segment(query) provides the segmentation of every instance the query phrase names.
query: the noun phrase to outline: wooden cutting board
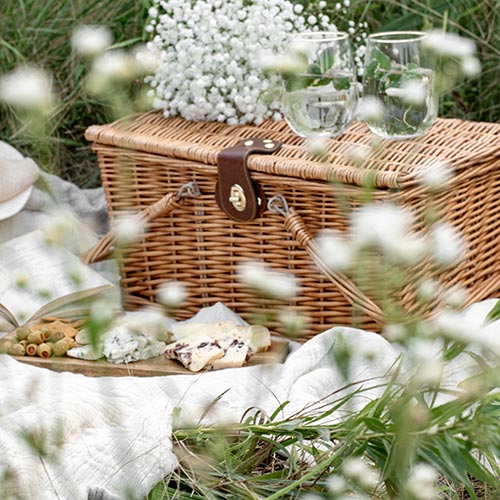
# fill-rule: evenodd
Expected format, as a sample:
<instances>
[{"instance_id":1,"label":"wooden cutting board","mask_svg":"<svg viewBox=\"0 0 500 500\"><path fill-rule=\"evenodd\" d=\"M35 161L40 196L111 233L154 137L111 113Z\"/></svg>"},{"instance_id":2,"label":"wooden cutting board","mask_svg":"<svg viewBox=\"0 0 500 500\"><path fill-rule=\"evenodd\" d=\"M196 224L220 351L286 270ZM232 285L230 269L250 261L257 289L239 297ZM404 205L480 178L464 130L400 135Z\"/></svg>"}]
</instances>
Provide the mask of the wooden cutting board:
<instances>
[{"instance_id":1,"label":"wooden cutting board","mask_svg":"<svg viewBox=\"0 0 500 500\"><path fill-rule=\"evenodd\" d=\"M38 357L22 356L14 356L18 361L35 366L49 369L59 372L72 372L94 377L111 376L132 376L145 377L184 374L194 374L179 363L173 360L167 359L162 356L132 363L124 364L114 364L104 360L94 361L81 360L69 357L55 357L46 359ZM255 354L245 366L276 363L283 362L288 352L288 340L280 337L272 337L272 343L269 350Z\"/></svg>"}]
</instances>

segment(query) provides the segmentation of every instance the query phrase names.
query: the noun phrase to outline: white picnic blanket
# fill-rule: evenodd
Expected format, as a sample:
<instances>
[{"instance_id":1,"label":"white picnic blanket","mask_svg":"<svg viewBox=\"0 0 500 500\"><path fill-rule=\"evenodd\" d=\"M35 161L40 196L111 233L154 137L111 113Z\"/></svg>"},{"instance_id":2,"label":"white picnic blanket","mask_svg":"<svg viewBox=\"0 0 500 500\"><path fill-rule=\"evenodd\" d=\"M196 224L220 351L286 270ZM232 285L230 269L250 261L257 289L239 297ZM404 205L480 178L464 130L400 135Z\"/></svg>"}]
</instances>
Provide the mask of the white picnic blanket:
<instances>
[{"instance_id":1,"label":"white picnic blanket","mask_svg":"<svg viewBox=\"0 0 500 500\"><path fill-rule=\"evenodd\" d=\"M93 378L67 373L57 373L25 365L5 355L0 355L0 478L7 470L12 483L4 486L2 499L25 498L32 500L89 500L96 497L105 499L141 498L177 464L171 441L173 408L180 408L180 422L209 424L237 421L248 407L258 407L270 414L285 401L291 401L282 411L284 418L328 400L329 396L343 386L344 381L330 354L341 338L353 346L354 355L351 364L351 379L361 381L385 376L400 353L379 335L354 329L335 328L316 337L294 351L282 365L248 367L201 374L150 378ZM100 231L107 223L102 217L104 204L101 190L85 192L54 177L49 177L56 198L78 215L93 219ZM5 222L0 225L0 233L5 239L33 230L43 217L47 199L35 189L32 199L14 222ZM465 354L454 361L445 375L446 384L452 387L472 373L473 363ZM492 299L475 305L465 312L479 326L494 303ZM378 395L373 389L352 403L351 410ZM495 335L500 335L500 325L496 323L489 327ZM41 443L42 453L34 453L32 442ZM341 418L341 412L329 418Z\"/></svg>"},{"instance_id":2,"label":"white picnic blanket","mask_svg":"<svg viewBox=\"0 0 500 500\"><path fill-rule=\"evenodd\" d=\"M177 375L149 378L126 377L120 378L89 378L81 375L54 372L25 365L5 355L0 356L0 471L7 469L13 474L13 491L33 500L87 500L92 498L92 492L104 493L104 499L122 499L132 492L134 498L143 498L152 487L178 465L171 443L172 413L175 407L180 410L178 424L202 424L236 422L249 407L258 407L270 414L285 401L291 401L282 411L283 418L292 416L306 408L312 412L319 402L324 403L344 385L344 379L332 360L331 352L341 337L352 347L351 378L367 388L374 386L386 375L398 356L398 351L380 336L373 333L347 328L334 328L312 339L290 354L284 364L256 366L190 375ZM451 364L444 376L445 385L451 388L474 373L474 361L463 354ZM496 301L491 300L474 305L465 312L479 324ZM47 456L40 456L26 443L25 435L44 437ZM348 409L356 410L378 395L378 389L365 391ZM489 330L500 337L499 322ZM329 418L336 419L343 417L340 410Z\"/></svg>"}]
</instances>

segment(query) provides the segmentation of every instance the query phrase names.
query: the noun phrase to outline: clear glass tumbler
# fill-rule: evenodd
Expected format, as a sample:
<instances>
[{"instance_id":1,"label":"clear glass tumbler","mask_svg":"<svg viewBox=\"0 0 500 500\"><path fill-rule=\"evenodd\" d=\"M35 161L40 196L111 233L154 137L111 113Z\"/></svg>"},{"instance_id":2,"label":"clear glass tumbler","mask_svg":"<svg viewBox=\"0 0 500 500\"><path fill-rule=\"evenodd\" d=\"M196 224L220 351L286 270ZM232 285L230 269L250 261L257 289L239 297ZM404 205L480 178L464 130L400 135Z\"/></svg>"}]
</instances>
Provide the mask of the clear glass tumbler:
<instances>
[{"instance_id":1,"label":"clear glass tumbler","mask_svg":"<svg viewBox=\"0 0 500 500\"><path fill-rule=\"evenodd\" d=\"M284 80L282 98L282 110L286 120L294 132L303 137L334 137L342 134L353 120L357 101L356 71L352 56L348 34L344 32L309 32L295 35L289 43L293 58L299 63L299 71L289 75Z\"/></svg>"},{"instance_id":2,"label":"clear glass tumbler","mask_svg":"<svg viewBox=\"0 0 500 500\"><path fill-rule=\"evenodd\" d=\"M365 121L372 132L381 137L393 139L408 139L417 137L426 133L436 119L438 108L438 97L436 92L434 62L431 56L422 48L422 43L428 35L423 32L409 31L389 32L368 35L363 78L363 98L370 96L379 100L384 109L379 116L373 116Z\"/></svg>"}]
</instances>

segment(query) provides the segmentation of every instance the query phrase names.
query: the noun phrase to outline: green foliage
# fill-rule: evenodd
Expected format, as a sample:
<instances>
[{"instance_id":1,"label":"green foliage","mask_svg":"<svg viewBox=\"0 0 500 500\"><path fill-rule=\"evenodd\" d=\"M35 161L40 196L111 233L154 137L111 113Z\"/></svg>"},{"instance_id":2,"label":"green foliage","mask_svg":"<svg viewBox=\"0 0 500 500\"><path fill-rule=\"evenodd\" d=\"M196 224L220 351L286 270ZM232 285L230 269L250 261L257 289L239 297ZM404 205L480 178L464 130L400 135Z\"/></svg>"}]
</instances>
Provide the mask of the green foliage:
<instances>
[{"instance_id":1,"label":"green foliage","mask_svg":"<svg viewBox=\"0 0 500 500\"><path fill-rule=\"evenodd\" d=\"M95 158L84 136L84 131L90 124L109 122L109 111L103 103L84 93L83 78L87 70L85 64L73 55L70 46L70 37L73 29L79 25L88 24L106 25L112 30L117 45L128 45L145 40L143 30L147 14L148 0L117 0L110 2L95 0L45 0L41 2L22 0L3 0L0 21L0 74L7 72L19 64L33 64L45 68L53 74L56 90L60 98L61 105L44 135L50 139L50 143L43 153L35 149L30 138L29 130L19 130L18 123L12 113L4 108L0 109L0 138L8 141L27 155L31 155L46 169L57 173L85 187L99 185L99 174Z\"/></svg>"},{"instance_id":2,"label":"green foliage","mask_svg":"<svg viewBox=\"0 0 500 500\"><path fill-rule=\"evenodd\" d=\"M495 498L500 492L498 460L500 456L500 399L496 396L486 396L475 402L450 396L450 401L433 406L425 401L429 395L424 390L412 405L406 386L388 382L380 397L372 401L359 411L349 410L356 398L362 398L366 389L349 388L346 395L332 399L329 404L319 402L317 408L308 408L307 412L280 421L281 410L268 418L258 411L238 425L224 428L200 427L174 431L181 466L150 493L147 500L159 500L165 498L208 498L216 500L243 498L299 498L307 492L319 493L321 498L335 498L328 495L328 476L342 473L342 465L349 456L361 457L377 471L380 477L379 484L370 490L355 481L348 481L350 491L367 494L373 499L414 498L405 493L404 487L410 470L417 463L427 463L438 471L443 485L441 499L456 498L484 499ZM335 423L325 423L335 410L346 416ZM312 466L306 462L307 456L315 459ZM457 496L465 490L469 497ZM374 384L371 389L381 389Z\"/></svg>"}]
</instances>

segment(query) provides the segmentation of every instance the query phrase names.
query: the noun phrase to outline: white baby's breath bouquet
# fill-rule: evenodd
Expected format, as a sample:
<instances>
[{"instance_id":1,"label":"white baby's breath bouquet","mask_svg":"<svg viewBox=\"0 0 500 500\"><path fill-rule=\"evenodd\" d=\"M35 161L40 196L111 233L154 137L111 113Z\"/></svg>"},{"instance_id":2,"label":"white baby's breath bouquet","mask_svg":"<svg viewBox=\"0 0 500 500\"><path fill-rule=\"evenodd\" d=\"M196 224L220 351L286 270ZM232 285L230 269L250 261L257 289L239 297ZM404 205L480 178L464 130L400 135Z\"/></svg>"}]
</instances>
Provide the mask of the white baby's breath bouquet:
<instances>
[{"instance_id":1,"label":"white baby's breath bouquet","mask_svg":"<svg viewBox=\"0 0 500 500\"><path fill-rule=\"evenodd\" d=\"M302 4L295 4L287 0L154 0L153 5L149 10L150 21L145 30L153 34L147 50L160 61L155 72L148 80L156 108L163 108L165 116L180 116L193 121L221 121L232 125L250 123L260 124L266 118L280 119L278 95L274 92L279 84L279 76L263 74L262 68L266 54L278 54L286 51L287 41L291 33L309 30L335 30L328 17L316 6L314 13L304 8Z\"/></svg>"}]
</instances>

